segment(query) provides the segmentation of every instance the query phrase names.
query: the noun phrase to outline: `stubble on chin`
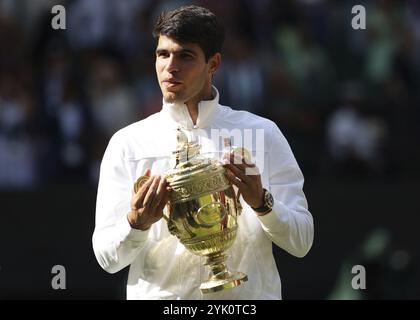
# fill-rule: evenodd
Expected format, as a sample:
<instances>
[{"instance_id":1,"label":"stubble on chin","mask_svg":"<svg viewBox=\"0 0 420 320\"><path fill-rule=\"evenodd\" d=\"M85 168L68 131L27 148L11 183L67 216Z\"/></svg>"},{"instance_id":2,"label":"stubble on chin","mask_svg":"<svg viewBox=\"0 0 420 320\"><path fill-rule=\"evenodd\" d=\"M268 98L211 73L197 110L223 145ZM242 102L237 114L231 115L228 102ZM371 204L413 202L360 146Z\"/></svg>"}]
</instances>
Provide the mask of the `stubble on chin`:
<instances>
[{"instance_id":1,"label":"stubble on chin","mask_svg":"<svg viewBox=\"0 0 420 320\"><path fill-rule=\"evenodd\" d=\"M164 96L164 98L165 102L170 103L174 103L175 101L174 97L169 95L168 95Z\"/></svg>"},{"instance_id":2,"label":"stubble on chin","mask_svg":"<svg viewBox=\"0 0 420 320\"><path fill-rule=\"evenodd\" d=\"M165 95L164 93L164 98L167 103L176 103L180 101L181 101L181 97L179 95L172 93L166 93Z\"/></svg>"}]
</instances>

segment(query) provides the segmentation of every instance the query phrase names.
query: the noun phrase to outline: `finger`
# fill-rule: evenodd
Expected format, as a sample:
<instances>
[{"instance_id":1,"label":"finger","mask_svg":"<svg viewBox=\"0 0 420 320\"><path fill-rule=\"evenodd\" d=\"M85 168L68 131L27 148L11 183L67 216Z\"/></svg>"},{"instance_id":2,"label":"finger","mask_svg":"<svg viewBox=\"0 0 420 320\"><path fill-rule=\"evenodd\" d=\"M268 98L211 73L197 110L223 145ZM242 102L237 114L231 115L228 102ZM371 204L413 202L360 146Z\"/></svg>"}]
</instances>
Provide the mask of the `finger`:
<instances>
[{"instance_id":1,"label":"finger","mask_svg":"<svg viewBox=\"0 0 420 320\"><path fill-rule=\"evenodd\" d=\"M242 191L246 188L246 184L244 183L236 177L233 173L228 170L225 173L225 175L229 182L230 182L234 185L237 186L240 191Z\"/></svg>"},{"instance_id":2,"label":"finger","mask_svg":"<svg viewBox=\"0 0 420 320\"><path fill-rule=\"evenodd\" d=\"M230 164L225 164L224 167L228 169L238 178L243 182L246 183L250 183L250 177L247 176L244 171L243 171L236 166L238 165Z\"/></svg>"},{"instance_id":3,"label":"finger","mask_svg":"<svg viewBox=\"0 0 420 320\"><path fill-rule=\"evenodd\" d=\"M154 180L153 178L149 178L140 188L135 196L133 200L135 208L139 208L142 207L143 201L147 193L147 192Z\"/></svg>"},{"instance_id":4,"label":"finger","mask_svg":"<svg viewBox=\"0 0 420 320\"><path fill-rule=\"evenodd\" d=\"M242 156L238 154L231 154L230 157L230 162L236 165L240 165L244 167L255 166L255 163L254 163L249 159L246 157Z\"/></svg>"},{"instance_id":5,"label":"finger","mask_svg":"<svg viewBox=\"0 0 420 320\"><path fill-rule=\"evenodd\" d=\"M155 176L152 178L154 178L153 182L150 187L143 201L143 206L146 207L150 207L153 200L156 194L157 189L160 181L160 176Z\"/></svg>"},{"instance_id":6,"label":"finger","mask_svg":"<svg viewBox=\"0 0 420 320\"><path fill-rule=\"evenodd\" d=\"M146 176L150 177L151 175L151 171L148 167L145 171L144 176Z\"/></svg>"},{"instance_id":7,"label":"finger","mask_svg":"<svg viewBox=\"0 0 420 320\"><path fill-rule=\"evenodd\" d=\"M245 175L249 175L248 172L250 172L252 176L259 173L259 171L255 164L247 164L241 163L243 164L234 164L238 169L245 173Z\"/></svg>"},{"instance_id":8,"label":"finger","mask_svg":"<svg viewBox=\"0 0 420 320\"><path fill-rule=\"evenodd\" d=\"M150 176L144 175L142 175L142 176L138 178L134 185L134 193L138 193L142 191L142 187L144 191L144 187L150 185ZM144 172L150 175L150 170L148 169L149 171Z\"/></svg>"},{"instance_id":9,"label":"finger","mask_svg":"<svg viewBox=\"0 0 420 320\"><path fill-rule=\"evenodd\" d=\"M171 191L170 187L166 187L163 198L162 197L161 201L158 206L157 211L160 212L162 211L162 213L165 206L168 202L170 198L170 191Z\"/></svg>"},{"instance_id":10,"label":"finger","mask_svg":"<svg viewBox=\"0 0 420 320\"><path fill-rule=\"evenodd\" d=\"M255 176L260 174L260 172L258 168L255 163L251 162L247 163L246 157L241 157L237 156L233 158L233 164L239 169L244 172L246 176Z\"/></svg>"},{"instance_id":11,"label":"finger","mask_svg":"<svg viewBox=\"0 0 420 320\"><path fill-rule=\"evenodd\" d=\"M160 176L156 175L158 176L152 176L153 180L153 181L148 189L143 201L143 206L150 206L153 201L154 197L156 196L156 192L159 185L160 180Z\"/></svg>"},{"instance_id":12,"label":"finger","mask_svg":"<svg viewBox=\"0 0 420 320\"><path fill-rule=\"evenodd\" d=\"M161 177L157 189L156 194L153 200L152 199L151 207L155 208L159 205L161 201L164 196L165 191L167 186L167 180L164 178L166 177Z\"/></svg>"},{"instance_id":13,"label":"finger","mask_svg":"<svg viewBox=\"0 0 420 320\"><path fill-rule=\"evenodd\" d=\"M254 166L250 166L245 168L245 175L248 176L260 176L260 172L258 168L259 167Z\"/></svg>"},{"instance_id":14,"label":"finger","mask_svg":"<svg viewBox=\"0 0 420 320\"><path fill-rule=\"evenodd\" d=\"M221 159L223 163L224 162L226 161L229 162L230 160L230 154L231 156L230 152L223 152L222 155Z\"/></svg>"},{"instance_id":15,"label":"finger","mask_svg":"<svg viewBox=\"0 0 420 320\"><path fill-rule=\"evenodd\" d=\"M245 148L241 147L236 147L231 151L231 155L233 156L242 158L244 163L248 164L252 163L251 155L249 151Z\"/></svg>"}]
</instances>

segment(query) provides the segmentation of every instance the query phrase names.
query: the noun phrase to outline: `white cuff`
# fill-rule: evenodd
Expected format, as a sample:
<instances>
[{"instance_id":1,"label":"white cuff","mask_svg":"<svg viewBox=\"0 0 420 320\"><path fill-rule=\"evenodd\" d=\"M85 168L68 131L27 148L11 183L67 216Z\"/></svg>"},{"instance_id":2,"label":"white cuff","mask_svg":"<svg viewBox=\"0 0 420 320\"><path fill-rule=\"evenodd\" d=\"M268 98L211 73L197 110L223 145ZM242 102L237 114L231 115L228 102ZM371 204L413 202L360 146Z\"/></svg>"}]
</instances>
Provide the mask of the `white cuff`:
<instances>
[{"instance_id":1,"label":"white cuff","mask_svg":"<svg viewBox=\"0 0 420 320\"><path fill-rule=\"evenodd\" d=\"M264 215L257 216L260 221L262 225L264 230L269 231L267 230L279 229L283 229L288 226L289 216L287 207L279 201L275 200L272 211Z\"/></svg>"}]
</instances>

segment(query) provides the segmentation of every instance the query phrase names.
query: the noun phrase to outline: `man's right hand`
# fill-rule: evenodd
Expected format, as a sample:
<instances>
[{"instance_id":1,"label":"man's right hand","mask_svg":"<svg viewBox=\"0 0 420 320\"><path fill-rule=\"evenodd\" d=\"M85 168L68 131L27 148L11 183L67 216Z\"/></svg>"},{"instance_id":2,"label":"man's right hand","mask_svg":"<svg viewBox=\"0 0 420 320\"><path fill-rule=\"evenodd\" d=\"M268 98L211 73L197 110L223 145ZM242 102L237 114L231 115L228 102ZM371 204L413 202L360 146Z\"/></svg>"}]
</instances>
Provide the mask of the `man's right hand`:
<instances>
[{"instance_id":1,"label":"man's right hand","mask_svg":"<svg viewBox=\"0 0 420 320\"><path fill-rule=\"evenodd\" d=\"M138 229L143 231L149 229L153 223L159 221L162 217L164 208L169 199L170 189L167 180L162 176L158 175L154 176L150 176L151 172L148 168L145 173L149 178L140 188L137 193L133 193L131 200L131 208L127 218L132 228Z\"/></svg>"}]
</instances>

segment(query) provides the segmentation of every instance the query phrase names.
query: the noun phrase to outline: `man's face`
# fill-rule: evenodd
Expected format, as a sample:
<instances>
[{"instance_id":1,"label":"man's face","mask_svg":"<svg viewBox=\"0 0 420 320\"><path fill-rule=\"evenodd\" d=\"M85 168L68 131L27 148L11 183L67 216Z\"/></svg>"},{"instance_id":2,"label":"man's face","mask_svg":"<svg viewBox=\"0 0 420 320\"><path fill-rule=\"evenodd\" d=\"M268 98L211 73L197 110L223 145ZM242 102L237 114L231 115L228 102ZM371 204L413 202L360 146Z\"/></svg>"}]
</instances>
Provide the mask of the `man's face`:
<instances>
[{"instance_id":1,"label":"man's face","mask_svg":"<svg viewBox=\"0 0 420 320\"><path fill-rule=\"evenodd\" d=\"M170 103L197 103L202 100L208 99L211 94L211 89L212 75L217 68L220 57L215 58L218 54L214 56L206 63L204 53L198 44L190 43L181 43L167 36L160 35L156 51L156 70L157 76L162 93L165 100Z\"/></svg>"}]
</instances>

